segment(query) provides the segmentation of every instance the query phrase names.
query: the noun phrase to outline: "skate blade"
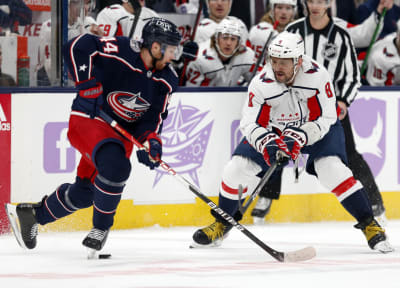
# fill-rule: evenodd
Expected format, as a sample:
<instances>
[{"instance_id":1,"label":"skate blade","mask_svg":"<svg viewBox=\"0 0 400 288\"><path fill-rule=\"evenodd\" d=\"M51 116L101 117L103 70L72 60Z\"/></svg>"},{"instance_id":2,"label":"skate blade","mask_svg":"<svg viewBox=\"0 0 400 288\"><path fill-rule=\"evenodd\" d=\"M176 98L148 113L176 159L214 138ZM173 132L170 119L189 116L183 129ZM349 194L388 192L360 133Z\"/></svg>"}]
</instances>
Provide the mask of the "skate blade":
<instances>
[{"instance_id":1,"label":"skate blade","mask_svg":"<svg viewBox=\"0 0 400 288\"><path fill-rule=\"evenodd\" d=\"M265 218L255 217L253 217L253 224L256 225L264 225L265 223Z\"/></svg>"},{"instance_id":2,"label":"skate blade","mask_svg":"<svg viewBox=\"0 0 400 288\"><path fill-rule=\"evenodd\" d=\"M205 244L201 244L194 242L192 242L189 247L189 248L194 249L204 249L211 248L220 247L222 243L222 240L217 240L209 244L203 245Z\"/></svg>"},{"instance_id":3,"label":"skate blade","mask_svg":"<svg viewBox=\"0 0 400 288\"><path fill-rule=\"evenodd\" d=\"M309 260L315 257L316 255L316 251L314 247L309 246L309 247L304 248L299 250L284 253L284 262L297 262Z\"/></svg>"},{"instance_id":4,"label":"skate blade","mask_svg":"<svg viewBox=\"0 0 400 288\"><path fill-rule=\"evenodd\" d=\"M98 257L98 251L94 249L90 248L87 247L87 259L90 260L97 259Z\"/></svg>"},{"instance_id":5,"label":"skate blade","mask_svg":"<svg viewBox=\"0 0 400 288\"><path fill-rule=\"evenodd\" d=\"M8 204L8 202L5 206L6 213L10 224L11 224L12 231L20 247L24 249L27 249L23 240L22 237L20 226L18 218L16 211L16 205Z\"/></svg>"},{"instance_id":6,"label":"skate blade","mask_svg":"<svg viewBox=\"0 0 400 288\"><path fill-rule=\"evenodd\" d=\"M394 247L387 241L385 240L380 242L375 245L374 250L376 250L382 253L387 254L385 253L390 253L395 251Z\"/></svg>"}]
</instances>

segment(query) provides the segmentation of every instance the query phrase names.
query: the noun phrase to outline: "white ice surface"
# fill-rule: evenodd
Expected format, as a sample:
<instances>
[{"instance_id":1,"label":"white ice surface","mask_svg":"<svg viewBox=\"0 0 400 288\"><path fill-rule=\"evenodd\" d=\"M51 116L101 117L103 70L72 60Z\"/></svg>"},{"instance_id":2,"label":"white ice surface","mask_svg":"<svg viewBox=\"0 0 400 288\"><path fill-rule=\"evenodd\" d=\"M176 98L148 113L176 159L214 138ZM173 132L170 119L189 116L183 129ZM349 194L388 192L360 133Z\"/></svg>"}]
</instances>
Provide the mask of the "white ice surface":
<instances>
[{"instance_id":1,"label":"white ice surface","mask_svg":"<svg viewBox=\"0 0 400 288\"><path fill-rule=\"evenodd\" d=\"M397 250L389 255L370 250L361 231L354 229L351 222L302 224L267 224L263 226L245 226L253 233L274 249L287 252L311 245L317 249L317 256L311 261L295 263L279 263L239 231L234 228L221 247L206 249L189 249L192 234L198 227L163 228L157 227L118 231L111 231L107 243L102 252L112 254L112 258L105 260L87 260L85 248L80 244L87 232L59 233L39 233L37 247L33 250L25 251L20 248L12 234L0 235L0 287L32 287L51 288L106 287L115 288L124 287L169 288L176 287L195 288L206 287L210 288L219 287L269 287L273 288L288 287L293 288L297 287L372 288L400 287L400 221L389 221L387 228L390 241Z\"/></svg>"}]
</instances>

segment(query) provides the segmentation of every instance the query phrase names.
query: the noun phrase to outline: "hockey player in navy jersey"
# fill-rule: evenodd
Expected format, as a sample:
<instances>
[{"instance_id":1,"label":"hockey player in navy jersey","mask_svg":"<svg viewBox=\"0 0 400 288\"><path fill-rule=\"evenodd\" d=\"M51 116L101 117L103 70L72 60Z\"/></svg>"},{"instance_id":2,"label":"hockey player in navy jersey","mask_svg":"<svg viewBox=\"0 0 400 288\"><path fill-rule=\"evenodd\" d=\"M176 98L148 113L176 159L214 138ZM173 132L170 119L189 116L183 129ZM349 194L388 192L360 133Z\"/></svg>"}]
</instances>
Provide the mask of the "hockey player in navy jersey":
<instances>
[{"instance_id":1,"label":"hockey player in navy jersey","mask_svg":"<svg viewBox=\"0 0 400 288\"><path fill-rule=\"evenodd\" d=\"M131 172L130 156L133 148L132 143L123 137L98 116L101 108L149 149L149 154L144 150L137 150L137 159L152 170L160 164L153 159L162 157L162 143L159 135L161 131L163 121L167 115L167 104L170 96L178 84L178 77L169 64L173 59L181 38L176 26L170 21L159 18L152 18L143 28L143 39L141 48L134 50L130 39L125 37L109 38L100 38L86 33L70 41L67 45L64 53L66 62L78 89L77 95L73 102L69 123L68 137L71 143L82 155L78 168L75 183L63 183L51 194L43 198L41 202L35 204L23 203L16 205L7 204L8 215L13 226L13 230L21 245L29 249L35 248L38 224L44 225L71 214L80 209L93 206L93 227L83 241L83 245L89 248L90 253L103 249L108 233L114 222L114 216L126 182Z\"/></svg>"},{"instance_id":2,"label":"hockey player in navy jersey","mask_svg":"<svg viewBox=\"0 0 400 288\"><path fill-rule=\"evenodd\" d=\"M283 153L295 161L301 152L309 155L305 169L308 173L317 177L321 184L334 194L343 206L359 223L354 226L362 230L370 248L385 253L393 251L393 248L386 239L385 231L373 217L373 213L364 188L354 177L347 165L344 134L337 112L337 105L332 83L329 74L325 68L304 54L304 42L298 34L282 32L273 40L268 49L269 60L262 70L251 82L248 89L248 98L243 110L240 128L245 137L235 150L232 158L224 168L219 194L219 207L239 220L238 209L239 187L243 187L243 200L248 194L248 188L257 176L262 176L277 158L277 152ZM195 232L193 238L196 246L219 245L233 226L212 210L215 222Z\"/></svg>"}]
</instances>

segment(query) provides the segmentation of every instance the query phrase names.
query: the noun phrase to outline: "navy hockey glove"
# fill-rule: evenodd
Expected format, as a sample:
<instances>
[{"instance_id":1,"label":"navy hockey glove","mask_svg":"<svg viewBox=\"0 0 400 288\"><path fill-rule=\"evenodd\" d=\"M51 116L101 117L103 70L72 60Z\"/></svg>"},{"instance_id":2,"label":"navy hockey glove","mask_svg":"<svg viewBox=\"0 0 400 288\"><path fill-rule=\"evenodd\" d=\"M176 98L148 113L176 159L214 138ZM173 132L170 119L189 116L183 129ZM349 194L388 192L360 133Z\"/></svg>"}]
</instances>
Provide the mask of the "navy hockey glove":
<instances>
[{"instance_id":1,"label":"navy hockey glove","mask_svg":"<svg viewBox=\"0 0 400 288\"><path fill-rule=\"evenodd\" d=\"M284 141L279 137L279 135L273 132L270 132L265 135L263 139L259 140L261 141L259 145L260 149L258 150L262 152L264 159L269 166L276 161L277 153L280 150L284 152L285 154L290 155L290 152Z\"/></svg>"},{"instance_id":2,"label":"navy hockey glove","mask_svg":"<svg viewBox=\"0 0 400 288\"><path fill-rule=\"evenodd\" d=\"M79 90L78 95L75 100L75 102L82 111L89 115L93 118L99 115L99 110L103 103L103 99L102 95L103 91L102 85L93 78L84 82L80 82L76 84L76 88Z\"/></svg>"},{"instance_id":3,"label":"navy hockey glove","mask_svg":"<svg viewBox=\"0 0 400 288\"><path fill-rule=\"evenodd\" d=\"M182 57L186 60L190 61L194 61L196 59L198 51L199 48L197 43L193 41L189 40L186 40L183 44L183 48Z\"/></svg>"},{"instance_id":4,"label":"navy hockey glove","mask_svg":"<svg viewBox=\"0 0 400 288\"><path fill-rule=\"evenodd\" d=\"M287 146L290 152L289 156L290 154L291 159L295 161L298 157L303 146L307 145L307 136L305 132L299 128L292 127L290 128L286 128L282 133L281 138Z\"/></svg>"},{"instance_id":5,"label":"navy hockey glove","mask_svg":"<svg viewBox=\"0 0 400 288\"><path fill-rule=\"evenodd\" d=\"M147 135L147 136L143 144L144 148L138 150L137 153L137 157L139 162L147 166L152 170L160 165L159 159L161 159L162 151L162 142L161 140L156 133L152 132Z\"/></svg>"}]
</instances>

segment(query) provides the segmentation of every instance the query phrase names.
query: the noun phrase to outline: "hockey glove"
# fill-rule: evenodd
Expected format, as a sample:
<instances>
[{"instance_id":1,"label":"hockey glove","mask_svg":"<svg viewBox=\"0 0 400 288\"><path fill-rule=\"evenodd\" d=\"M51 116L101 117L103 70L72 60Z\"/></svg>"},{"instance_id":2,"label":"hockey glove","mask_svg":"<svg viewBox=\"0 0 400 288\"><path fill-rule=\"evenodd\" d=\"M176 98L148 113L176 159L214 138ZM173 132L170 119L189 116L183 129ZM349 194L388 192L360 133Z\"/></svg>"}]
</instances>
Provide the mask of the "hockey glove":
<instances>
[{"instance_id":1,"label":"hockey glove","mask_svg":"<svg viewBox=\"0 0 400 288\"><path fill-rule=\"evenodd\" d=\"M193 61L196 59L198 51L199 48L197 43L193 41L189 40L186 40L183 44L183 49L182 56L184 59L185 60L189 61Z\"/></svg>"},{"instance_id":2,"label":"hockey glove","mask_svg":"<svg viewBox=\"0 0 400 288\"><path fill-rule=\"evenodd\" d=\"M290 128L286 128L283 132L281 138L288 148L290 152L290 156L293 161L295 161L298 157L303 146L307 145L307 136L305 132L299 128L292 127Z\"/></svg>"},{"instance_id":3,"label":"hockey glove","mask_svg":"<svg viewBox=\"0 0 400 288\"><path fill-rule=\"evenodd\" d=\"M288 148L285 143L279 136L279 135L273 132L270 132L265 135L263 139L259 140L261 141L259 145L260 149L258 150L262 152L264 159L269 166L276 161L277 153L280 149L281 150L288 155L290 155Z\"/></svg>"},{"instance_id":4,"label":"hockey glove","mask_svg":"<svg viewBox=\"0 0 400 288\"><path fill-rule=\"evenodd\" d=\"M78 95L74 101L77 104L81 111L85 112L86 114L90 115L90 118L93 118L99 115L99 111L103 103L103 96L102 98L103 89L101 83L97 82L93 78L87 81L81 82L76 84L76 88L79 90Z\"/></svg>"},{"instance_id":5,"label":"hockey glove","mask_svg":"<svg viewBox=\"0 0 400 288\"><path fill-rule=\"evenodd\" d=\"M162 142L161 140L156 133L152 132L147 135L147 136L143 144L144 148L139 149L137 152L137 157L139 162L147 166L152 170L160 165L159 159L161 159L162 151Z\"/></svg>"}]
</instances>

